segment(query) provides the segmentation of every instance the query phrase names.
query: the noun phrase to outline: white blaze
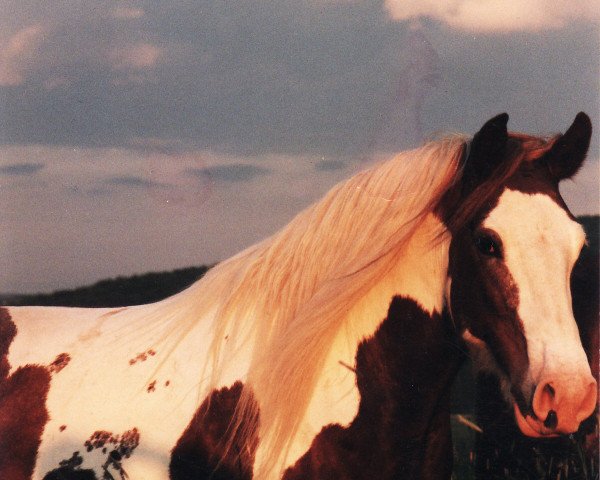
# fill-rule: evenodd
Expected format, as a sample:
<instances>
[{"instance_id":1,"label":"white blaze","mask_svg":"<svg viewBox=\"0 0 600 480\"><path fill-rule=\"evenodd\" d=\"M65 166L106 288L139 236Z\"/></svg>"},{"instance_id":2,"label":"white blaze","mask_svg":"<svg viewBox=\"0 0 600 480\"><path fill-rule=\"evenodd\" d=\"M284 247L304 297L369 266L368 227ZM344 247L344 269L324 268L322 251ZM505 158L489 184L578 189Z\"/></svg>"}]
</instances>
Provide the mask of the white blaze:
<instances>
[{"instance_id":1,"label":"white blaze","mask_svg":"<svg viewBox=\"0 0 600 480\"><path fill-rule=\"evenodd\" d=\"M537 384L549 375L557 374L562 378L568 378L571 373L574 382L591 373L581 344L571 305L570 280L571 271L585 240L585 235L581 226L570 218L567 212L547 195L539 193L531 194L506 189L500 197L498 204L484 221L483 226L495 231L502 238L505 263L518 289L519 295L518 314L523 326L527 344L530 365L527 380L533 384Z\"/></svg>"}]
</instances>

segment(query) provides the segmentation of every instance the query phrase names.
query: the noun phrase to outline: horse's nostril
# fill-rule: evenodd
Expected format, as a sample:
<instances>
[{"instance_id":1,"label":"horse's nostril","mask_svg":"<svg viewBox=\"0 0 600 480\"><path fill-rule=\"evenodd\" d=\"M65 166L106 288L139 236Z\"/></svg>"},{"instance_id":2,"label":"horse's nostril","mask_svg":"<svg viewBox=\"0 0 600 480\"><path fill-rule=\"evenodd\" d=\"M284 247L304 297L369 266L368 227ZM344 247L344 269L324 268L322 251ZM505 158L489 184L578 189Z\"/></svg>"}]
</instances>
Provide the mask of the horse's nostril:
<instances>
[{"instance_id":1,"label":"horse's nostril","mask_svg":"<svg viewBox=\"0 0 600 480\"><path fill-rule=\"evenodd\" d=\"M544 426L549 429L553 430L557 427L558 423L558 418L556 413L554 410L550 410L544 422Z\"/></svg>"},{"instance_id":2,"label":"horse's nostril","mask_svg":"<svg viewBox=\"0 0 600 480\"><path fill-rule=\"evenodd\" d=\"M585 377L579 378L575 375L564 374L561 378L554 377L552 381L540 382L535 390L531 405L532 409L532 417L543 425L548 430L545 434L554 433L572 433L576 431L582 421L592 414L596 405L596 382Z\"/></svg>"},{"instance_id":3,"label":"horse's nostril","mask_svg":"<svg viewBox=\"0 0 600 480\"><path fill-rule=\"evenodd\" d=\"M545 392L549 394L552 399L555 395L555 390L552 385L548 383L544 387ZM552 410L550 413L554 413Z\"/></svg>"},{"instance_id":4,"label":"horse's nostril","mask_svg":"<svg viewBox=\"0 0 600 480\"><path fill-rule=\"evenodd\" d=\"M539 384L534 393L532 404L533 416L543 423L548 422L547 428L551 428L556 427L557 423L557 392L552 382L545 382Z\"/></svg>"}]
</instances>

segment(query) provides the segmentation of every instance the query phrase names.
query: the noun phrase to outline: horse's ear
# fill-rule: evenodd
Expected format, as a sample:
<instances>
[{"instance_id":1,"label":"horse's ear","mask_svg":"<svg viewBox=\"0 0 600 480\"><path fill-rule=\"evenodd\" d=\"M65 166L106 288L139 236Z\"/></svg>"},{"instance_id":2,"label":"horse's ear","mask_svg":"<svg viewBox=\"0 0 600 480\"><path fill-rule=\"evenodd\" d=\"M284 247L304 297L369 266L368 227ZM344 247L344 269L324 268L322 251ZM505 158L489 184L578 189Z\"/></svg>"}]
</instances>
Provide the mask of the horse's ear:
<instances>
[{"instance_id":1,"label":"horse's ear","mask_svg":"<svg viewBox=\"0 0 600 480\"><path fill-rule=\"evenodd\" d=\"M489 178L504 157L508 138L507 123L509 117L507 113L502 113L487 121L479 131L474 136L471 142L469 153L464 169L464 177L471 188L475 187Z\"/></svg>"},{"instance_id":2,"label":"horse's ear","mask_svg":"<svg viewBox=\"0 0 600 480\"><path fill-rule=\"evenodd\" d=\"M576 116L574 121L565 134L558 138L546 156L548 167L553 177L558 181L571 177L576 174L583 163L589 147L592 131L592 126L590 118L584 113L580 112Z\"/></svg>"}]
</instances>

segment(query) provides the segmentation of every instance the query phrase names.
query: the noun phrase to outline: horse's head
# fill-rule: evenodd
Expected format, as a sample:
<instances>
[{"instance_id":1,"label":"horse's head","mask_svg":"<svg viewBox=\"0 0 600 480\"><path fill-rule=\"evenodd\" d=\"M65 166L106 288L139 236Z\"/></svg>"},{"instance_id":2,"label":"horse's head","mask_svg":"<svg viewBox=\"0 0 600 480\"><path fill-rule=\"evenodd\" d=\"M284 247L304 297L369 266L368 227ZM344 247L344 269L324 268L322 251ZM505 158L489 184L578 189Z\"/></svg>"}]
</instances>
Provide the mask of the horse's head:
<instances>
[{"instance_id":1,"label":"horse's head","mask_svg":"<svg viewBox=\"0 0 600 480\"><path fill-rule=\"evenodd\" d=\"M446 218L451 233L448 302L453 317L481 367L492 370L500 377L506 397L513 405L517 423L524 435L541 436L572 433L595 410L597 388L583 349L571 304L570 275L586 239L584 232L568 210L559 192L558 183L574 175L583 162L591 138L591 121L581 112L564 135L547 140L507 132L508 115L502 114L488 121L473 138L463 169L462 181L448 194L454 213Z\"/></svg>"}]
</instances>

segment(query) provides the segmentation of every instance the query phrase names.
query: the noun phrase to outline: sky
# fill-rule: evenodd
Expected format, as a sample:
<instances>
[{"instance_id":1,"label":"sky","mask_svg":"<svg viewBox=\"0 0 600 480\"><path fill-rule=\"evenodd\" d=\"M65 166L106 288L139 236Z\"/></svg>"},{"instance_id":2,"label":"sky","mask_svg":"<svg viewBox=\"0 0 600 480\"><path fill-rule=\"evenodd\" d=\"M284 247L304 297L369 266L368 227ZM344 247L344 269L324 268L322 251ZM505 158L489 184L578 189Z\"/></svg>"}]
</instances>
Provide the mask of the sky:
<instances>
[{"instance_id":1,"label":"sky","mask_svg":"<svg viewBox=\"0 0 600 480\"><path fill-rule=\"evenodd\" d=\"M387 157L444 133L475 133L487 119L506 110L511 130L545 135L566 131L578 111L586 111L600 127L600 0L533 0L221 0L195 1L0 0L0 293L27 293L77 287L103 278L219 262L272 233L341 180L361 170L370 161ZM576 178L563 184L563 193L576 215L599 213L598 170L600 128L596 128L586 165Z\"/></svg>"}]
</instances>

